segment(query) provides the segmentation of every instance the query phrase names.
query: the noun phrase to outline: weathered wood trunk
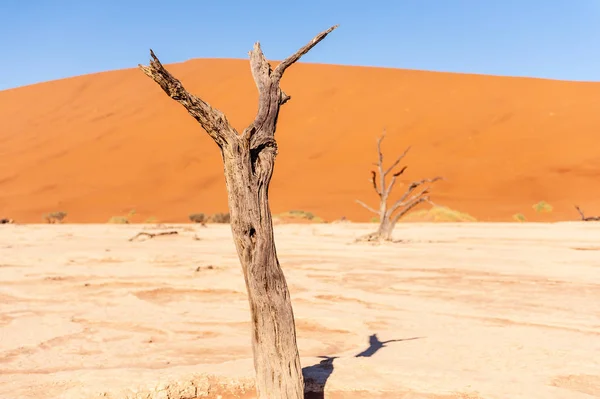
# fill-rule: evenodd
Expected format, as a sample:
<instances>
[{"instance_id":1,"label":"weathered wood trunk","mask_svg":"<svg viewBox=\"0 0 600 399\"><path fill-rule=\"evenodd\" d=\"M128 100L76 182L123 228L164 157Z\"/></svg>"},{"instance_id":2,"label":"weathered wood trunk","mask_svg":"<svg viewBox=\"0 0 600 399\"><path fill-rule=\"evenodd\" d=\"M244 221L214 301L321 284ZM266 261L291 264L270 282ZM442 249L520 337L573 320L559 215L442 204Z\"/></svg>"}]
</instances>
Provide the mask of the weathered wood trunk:
<instances>
[{"instance_id":1,"label":"weathered wood trunk","mask_svg":"<svg viewBox=\"0 0 600 399\"><path fill-rule=\"evenodd\" d=\"M392 235L395 224L391 221L389 216L385 215L380 221L380 224L378 229L376 233L375 233L378 238L378 239L388 241L386 240L391 240Z\"/></svg>"},{"instance_id":2,"label":"weathered wood trunk","mask_svg":"<svg viewBox=\"0 0 600 399\"><path fill-rule=\"evenodd\" d=\"M185 90L182 84L165 69L153 52L150 66L140 66L143 72L150 77L173 99L183 105L213 139L222 152L232 232L246 284L251 313L252 331L252 343L256 376L256 387L259 399L302 399L304 395L304 385L300 360L296 340L295 324L290 295L284 275L278 260L274 241L272 219L268 201L268 191L277 152L277 145L274 137L280 107L290 99L281 89L279 84L285 70L334 30L335 26L320 34L294 54L283 61L273 70L264 56L258 42L249 54L252 74L259 92L258 112L253 122L240 134L231 126L223 113Z\"/></svg>"},{"instance_id":3,"label":"weathered wood trunk","mask_svg":"<svg viewBox=\"0 0 600 399\"><path fill-rule=\"evenodd\" d=\"M258 159L252 161L249 149L241 139L236 143L223 149L223 156L226 182L229 195L229 206L233 236L245 279L250 307L252 324L252 343L256 376L256 387L259 398L282 398L299 399L304 397L304 388L301 365L296 342L295 322L288 287L277 257L273 234L272 219L268 201L268 190L272 173L275 148L270 149Z\"/></svg>"}]
</instances>

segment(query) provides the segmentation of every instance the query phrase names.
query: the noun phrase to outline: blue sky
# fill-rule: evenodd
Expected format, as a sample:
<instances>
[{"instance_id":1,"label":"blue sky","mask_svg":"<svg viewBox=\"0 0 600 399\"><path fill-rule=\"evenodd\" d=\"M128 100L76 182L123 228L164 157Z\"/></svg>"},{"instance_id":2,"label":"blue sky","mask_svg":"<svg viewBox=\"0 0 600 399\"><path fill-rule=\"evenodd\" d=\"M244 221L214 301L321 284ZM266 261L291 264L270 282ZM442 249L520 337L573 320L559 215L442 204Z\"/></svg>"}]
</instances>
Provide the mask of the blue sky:
<instances>
[{"instance_id":1,"label":"blue sky","mask_svg":"<svg viewBox=\"0 0 600 399\"><path fill-rule=\"evenodd\" d=\"M570 80L600 80L600 0L399 0L379 1L325 0L281 1L280 6L273 0L253 1L207 0L0 0L0 47L2 54L0 65L0 90L60 78L114 69L130 68L148 61L148 49L152 47L164 63L184 61L191 58L245 58L255 41L260 41L268 59L281 59L295 51L319 32L337 23L341 27L301 60L308 62L377 66L441 71L536 77Z\"/></svg>"}]
</instances>

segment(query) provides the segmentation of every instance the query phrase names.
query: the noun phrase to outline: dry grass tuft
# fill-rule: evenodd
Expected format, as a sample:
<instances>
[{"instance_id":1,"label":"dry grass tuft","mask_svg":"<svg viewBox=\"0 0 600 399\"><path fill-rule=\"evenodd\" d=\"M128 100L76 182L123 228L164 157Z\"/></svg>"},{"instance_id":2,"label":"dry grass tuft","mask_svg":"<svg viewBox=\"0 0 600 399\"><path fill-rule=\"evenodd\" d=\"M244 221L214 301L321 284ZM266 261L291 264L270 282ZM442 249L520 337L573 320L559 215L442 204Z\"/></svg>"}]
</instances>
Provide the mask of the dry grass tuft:
<instances>
[{"instance_id":1,"label":"dry grass tuft","mask_svg":"<svg viewBox=\"0 0 600 399\"><path fill-rule=\"evenodd\" d=\"M426 210L420 210L412 212L406 215L401 221L408 222L475 222L478 220L471 215L443 206L435 206Z\"/></svg>"},{"instance_id":2,"label":"dry grass tuft","mask_svg":"<svg viewBox=\"0 0 600 399\"><path fill-rule=\"evenodd\" d=\"M281 223L324 223L323 219L315 215L311 212L300 210L292 210L290 211L281 213L277 215L273 215L274 221Z\"/></svg>"}]
</instances>

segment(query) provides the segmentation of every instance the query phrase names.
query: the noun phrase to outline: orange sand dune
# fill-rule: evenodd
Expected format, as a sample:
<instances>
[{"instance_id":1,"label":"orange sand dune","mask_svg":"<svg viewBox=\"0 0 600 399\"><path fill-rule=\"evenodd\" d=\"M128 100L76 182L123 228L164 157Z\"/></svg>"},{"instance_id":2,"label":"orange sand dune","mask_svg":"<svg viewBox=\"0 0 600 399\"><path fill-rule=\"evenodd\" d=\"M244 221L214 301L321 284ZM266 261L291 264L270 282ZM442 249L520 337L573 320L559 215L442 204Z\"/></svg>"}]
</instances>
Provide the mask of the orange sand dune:
<instances>
[{"instance_id":1,"label":"orange sand dune","mask_svg":"<svg viewBox=\"0 0 600 399\"><path fill-rule=\"evenodd\" d=\"M271 189L272 212L277 213L300 208L332 221L343 216L355 221L367 221L373 216L353 201L358 198L374 204L378 200L367 179L375 159L375 139L385 127L389 133L383 145L389 161L410 144L406 181L440 174L449 179L436 185L431 197L435 202L468 213L483 221L508 221L516 213L522 213L530 220L562 220L579 218L572 205L577 203L588 212L600 214L600 145L597 138L600 131L600 84L329 65L297 64L288 71L281 85L293 99L282 108L277 137L280 148ZM66 210L69 222L101 222L136 209L138 222L153 217L163 221L186 221L189 213L227 211L226 194L219 151L214 143L182 107L171 100L138 69L129 69L54 81L0 92L0 217L11 217L20 222L41 222L43 213ZM240 132L254 117L257 95L246 60L201 59L168 66L187 88L226 113ZM542 199L555 207L552 213L536 215L531 206Z\"/></svg>"}]
</instances>

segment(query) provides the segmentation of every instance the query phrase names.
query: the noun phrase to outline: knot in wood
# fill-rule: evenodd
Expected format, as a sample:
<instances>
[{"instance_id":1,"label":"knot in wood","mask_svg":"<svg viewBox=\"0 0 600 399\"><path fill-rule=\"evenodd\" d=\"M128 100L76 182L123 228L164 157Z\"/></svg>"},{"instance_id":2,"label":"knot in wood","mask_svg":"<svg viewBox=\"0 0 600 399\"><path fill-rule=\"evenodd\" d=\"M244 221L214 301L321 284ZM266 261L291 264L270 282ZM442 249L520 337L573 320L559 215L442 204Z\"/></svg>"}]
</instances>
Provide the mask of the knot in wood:
<instances>
[{"instance_id":1,"label":"knot in wood","mask_svg":"<svg viewBox=\"0 0 600 399\"><path fill-rule=\"evenodd\" d=\"M252 136L251 143L250 147L251 151L255 151L259 152L265 148L269 147L277 149L277 144L275 139L271 136L267 136L260 134Z\"/></svg>"}]
</instances>

